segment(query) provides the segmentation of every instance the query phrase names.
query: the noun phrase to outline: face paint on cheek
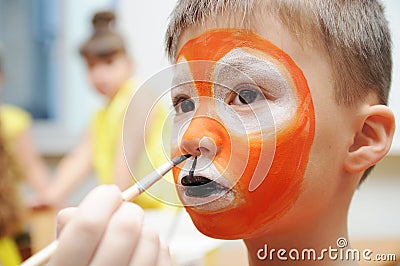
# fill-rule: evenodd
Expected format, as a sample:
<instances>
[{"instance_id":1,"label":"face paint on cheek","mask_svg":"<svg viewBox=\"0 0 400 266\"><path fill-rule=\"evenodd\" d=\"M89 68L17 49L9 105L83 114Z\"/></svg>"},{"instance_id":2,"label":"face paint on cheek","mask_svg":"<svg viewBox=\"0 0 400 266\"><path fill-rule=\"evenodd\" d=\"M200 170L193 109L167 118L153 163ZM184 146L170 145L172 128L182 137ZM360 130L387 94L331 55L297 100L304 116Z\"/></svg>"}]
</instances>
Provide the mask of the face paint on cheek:
<instances>
[{"instance_id":1,"label":"face paint on cheek","mask_svg":"<svg viewBox=\"0 0 400 266\"><path fill-rule=\"evenodd\" d=\"M270 101L270 107L260 111L255 108L252 115L245 116L231 107L216 108L216 116L220 117L224 125L215 126L210 124L210 120L202 120L201 127L193 128L193 120L187 130L196 131L196 138L201 138L202 132L211 132L223 127L229 140L221 143L221 134L212 134L208 136L215 142L220 142L219 151L213 159L213 164L220 174L225 176L234 185L229 191L235 196L229 205L220 204L223 208L205 211L194 206L186 208L196 226L201 232L212 237L225 239L246 238L254 237L267 230L269 225L280 218L294 205L300 194L305 170L314 136L315 120L313 105L307 82L302 72L295 63L288 55L268 41L253 33L247 31L235 29L222 29L207 32L200 36L187 42L183 47L178 58L182 57L189 61L198 60L208 60L216 62L234 50L239 49L273 64L281 74L282 78L274 72L267 84L275 84L271 81L278 81L283 84L282 79L287 80L287 89L276 99ZM218 88L210 86L206 89L202 88L201 93L210 97L216 97L219 92L211 90ZM212 80L216 77L211 70L201 72L211 74L201 78ZM289 115L285 117L282 106L291 105ZM180 170L174 170L175 181L179 183ZM236 117L247 120L241 122L244 132L236 122ZM279 126L275 132L275 127L270 125L274 118ZM196 139L184 133L189 141ZM250 130L253 122L260 125ZM263 67L256 65L260 68L269 68L271 73L273 67ZM236 63L228 60L225 64ZM267 111L269 118L263 116ZM175 151L173 157L180 153ZM203 127L209 127L206 131Z\"/></svg>"}]
</instances>

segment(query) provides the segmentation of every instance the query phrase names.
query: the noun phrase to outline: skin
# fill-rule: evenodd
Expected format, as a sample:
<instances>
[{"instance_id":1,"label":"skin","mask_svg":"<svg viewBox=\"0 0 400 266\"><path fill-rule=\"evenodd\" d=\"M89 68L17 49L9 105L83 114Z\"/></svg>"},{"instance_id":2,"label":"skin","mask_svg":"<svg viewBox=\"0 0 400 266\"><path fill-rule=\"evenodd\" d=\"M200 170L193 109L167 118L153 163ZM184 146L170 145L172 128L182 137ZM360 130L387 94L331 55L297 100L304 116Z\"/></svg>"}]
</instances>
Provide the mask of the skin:
<instances>
[{"instance_id":1,"label":"skin","mask_svg":"<svg viewBox=\"0 0 400 266\"><path fill-rule=\"evenodd\" d=\"M264 39L272 43L291 57L296 64L302 71L308 83L314 106L315 120L315 132L303 178L301 193L291 207L273 223L266 224L261 233L243 240L248 248L249 265L356 265L351 261L330 260L318 261L292 261L266 260L262 261L257 258L257 251L266 244L271 248L299 249L308 248L321 249L331 246L335 249L337 237L347 237L347 212L351 199L364 171L384 157L391 145L394 129L394 115L386 106L379 105L376 95L372 95L350 107L339 106L334 99L334 89L332 85L332 73L327 55L321 50L306 44L301 45L295 37L273 17L264 17L262 22L254 27L253 31ZM85 262L97 256L110 254L96 247L107 238L103 235L96 234L85 236L85 242L94 244L84 246L78 251L73 247L81 235L82 231L76 231L83 224L71 221L64 226L60 238L60 245L64 246L56 251L56 256L64 256L68 253L68 259L85 251ZM96 226L89 226L88 229L107 228L114 226L124 228L125 222L112 223L111 215L122 209L121 200L113 201L112 207L97 208L105 197L116 197L113 191L103 191L90 194L91 200L78 208L79 213L72 219L83 222L88 219L84 211L96 210L96 215L101 215L101 219L96 219ZM223 18L211 21L206 21L204 25L187 29L180 37L178 52L189 41L209 30L236 27ZM180 143L182 150L189 147L194 148L193 153L206 151L210 141ZM115 254L123 255L127 251L114 249ZM131 241L131 248L136 245L137 241ZM208 122L215 123L215 119Z\"/></svg>"},{"instance_id":2,"label":"skin","mask_svg":"<svg viewBox=\"0 0 400 266\"><path fill-rule=\"evenodd\" d=\"M111 100L117 92L121 85L131 76L132 70L132 64L130 60L126 54L117 53L117 54L103 58L97 57L86 57L86 61L88 68L88 73L89 79L92 83L93 87L101 94L105 95L109 99Z\"/></svg>"},{"instance_id":3,"label":"skin","mask_svg":"<svg viewBox=\"0 0 400 266\"><path fill-rule=\"evenodd\" d=\"M21 169L29 169L29 172L25 173L25 177L34 190L36 194L31 198L26 199L26 203L29 207L33 208L42 206L45 201L45 197L47 189L49 185L49 176L48 169L35 147L33 138L30 130L25 130L23 133L22 131L15 141L15 157L18 158L19 164L24 167Z\"/></svg>"},{"instance_id":4,"label":"skin","mask_svg":"<svg viewBox=\"0 0 400 266\"><path fill-rule=\"evenodd\" d=\"M143 210L135 204L122 201L122 197L120 191L116 185L103 185L96 188L88 194L77 208L67 208L60 212L57 219L57 231L59 243L58 249L52 257L50 263L52 265L138 265L153 265L158 266L171 265L171 262L168 249L161 243L157 234L151 229L143 226Z\"/></svg>"}]
</instances>

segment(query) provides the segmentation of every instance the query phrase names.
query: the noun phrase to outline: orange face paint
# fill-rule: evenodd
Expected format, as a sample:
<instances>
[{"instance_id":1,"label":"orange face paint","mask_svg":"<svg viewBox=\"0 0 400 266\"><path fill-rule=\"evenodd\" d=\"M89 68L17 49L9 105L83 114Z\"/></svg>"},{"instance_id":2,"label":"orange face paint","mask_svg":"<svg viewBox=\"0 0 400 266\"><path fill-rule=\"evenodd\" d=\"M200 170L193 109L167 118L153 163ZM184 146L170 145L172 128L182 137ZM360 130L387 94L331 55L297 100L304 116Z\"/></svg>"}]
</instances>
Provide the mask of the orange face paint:
<instances>
[{"instance_id":1,"label":"orange face paint","mask_svg":"<svg viewBox=\"0 0 400 266\"><path fill-rule=\"evenodd\" d=\"M217 238L229 239L254 237L265 231L269 224L288 211L301 193L302 182L314 136L315 118L311 95L305 78L301 70L288 55L270 42L251 32L238 29L221 29L207 32L185 43L176 60L186 65L177 68L177 72L185 73L187 82L183 86L172 93L175 98L183 97L190 100L189 107L179 106L182 111L176 115L175 122L176 133L173 139L172 158L188 151L190 145L199 145L201 154L198 163L204 158L203 169L197 175L221 175L221 184L229 187L223 196L217 197L209 196L213 201L202 201L204 197L197 198L193 193L188 193L190 188L180 186L184 182L182 170L174 168L173 172L180 196L183 203L200 201L200 206L185 206L197 228L205 234ZM252 102L243 104L243 97L250 97Z\"/></svg>"}]
</instances>

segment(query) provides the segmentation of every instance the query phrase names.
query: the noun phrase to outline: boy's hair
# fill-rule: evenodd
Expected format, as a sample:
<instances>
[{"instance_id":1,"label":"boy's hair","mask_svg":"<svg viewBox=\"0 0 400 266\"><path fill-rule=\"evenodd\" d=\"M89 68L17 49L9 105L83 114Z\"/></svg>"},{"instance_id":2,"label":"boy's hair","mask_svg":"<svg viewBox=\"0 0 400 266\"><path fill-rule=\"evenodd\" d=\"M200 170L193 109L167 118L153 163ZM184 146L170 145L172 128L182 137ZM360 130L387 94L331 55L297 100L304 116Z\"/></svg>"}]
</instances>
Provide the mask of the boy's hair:
<instances>
[{"instance_id":1,"label":"boy's hair","mask_svg":"<svg viewBox=\"0 0 400 266\"><path fill-rule=\"evenodd\" d=\"M92 19L93 31L92 36L81 46L80 50L80 54L85 57L92 57L107 58L115 55L120 53L125 54L126 53L125 44L123 38L114 30L114 26L116 18L115 14L111 11L102 11L95 14Z\"/></svg>"},{"instance_id":2,"label":"boy's hair","mask_svg":"<svg viewBox=\"0 0 400 266\"><path fill-rule=\"evenodd\" d=\"M379 0L242 0L180 0L171 15L165 38L166 44L166 51L171 61L175 60L177 47L180 36L186 29L203 23L207 20L215 21L218 17L226 15L233 26L248 29L254 29L263 16L274 16L280 20L284 26L296 36L300 42L304 42L303 37L313 43L319 44L328 55L332 66L336 101L347 106L363 101L371 93L378 97L381 104L387 104L389 91L391 83L392 61L391 52L391 39L387 21L384 15L384 10ZM372 167L365 171L362 180L370 173Z\"/></svg>"}]
</instances>

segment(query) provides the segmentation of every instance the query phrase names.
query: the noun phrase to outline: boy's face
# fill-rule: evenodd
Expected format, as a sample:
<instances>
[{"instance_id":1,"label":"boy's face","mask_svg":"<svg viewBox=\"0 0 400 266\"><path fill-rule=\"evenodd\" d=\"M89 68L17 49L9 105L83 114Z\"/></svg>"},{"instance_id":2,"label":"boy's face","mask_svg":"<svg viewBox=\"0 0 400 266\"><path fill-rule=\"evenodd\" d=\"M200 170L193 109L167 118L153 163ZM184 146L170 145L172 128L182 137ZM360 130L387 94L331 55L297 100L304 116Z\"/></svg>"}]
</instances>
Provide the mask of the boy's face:
<instances>
[{"instance_id":1,"label":"boy's face","mask_svg":"<svg viewBox=\"0 0 400 266\"><path fill-rule=\"evenodd\" d=\"M306 187L304 178L307 174L311 148L321 150L320 146L313 143L321 138L315 137L315 114L312 94L305 76L309 74L316 85L329 89L329 73L325 73L325 63L316 66L317 61L310 61L308 51L299 46L284 29L280 29L279 34L271 31L261 30L257 34L237 29L216 28L205 32L198 30L186 31L180 38L172 97L176 112L172 145L172 156L188 152L199 156L195 159L188 160L182 169L173 169L180 197L198 229L209 236L220 238L250 238L255 237L269 230L275 221L290 213L295 217L313 197L321 182ZM315 174L319 170L311 169ZM295 55L297 60L290 56ZM303 65L307 72L298 63Z\"/></svg>"}]
</instances>

